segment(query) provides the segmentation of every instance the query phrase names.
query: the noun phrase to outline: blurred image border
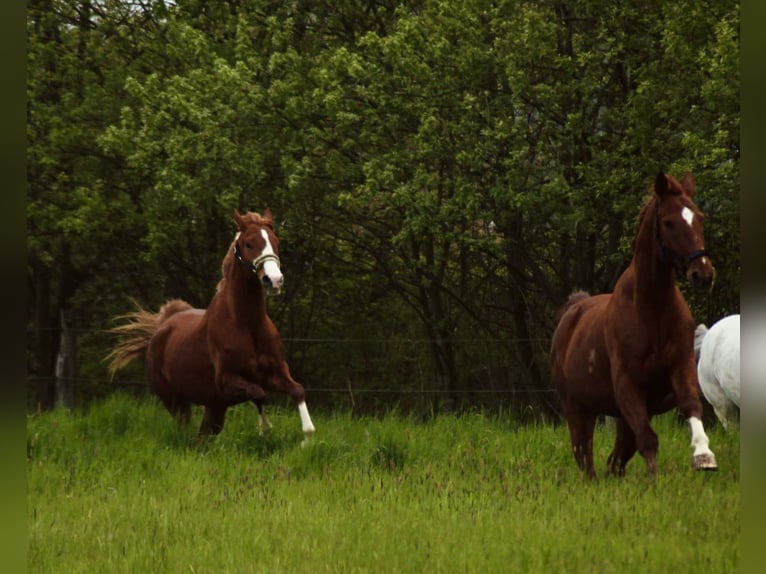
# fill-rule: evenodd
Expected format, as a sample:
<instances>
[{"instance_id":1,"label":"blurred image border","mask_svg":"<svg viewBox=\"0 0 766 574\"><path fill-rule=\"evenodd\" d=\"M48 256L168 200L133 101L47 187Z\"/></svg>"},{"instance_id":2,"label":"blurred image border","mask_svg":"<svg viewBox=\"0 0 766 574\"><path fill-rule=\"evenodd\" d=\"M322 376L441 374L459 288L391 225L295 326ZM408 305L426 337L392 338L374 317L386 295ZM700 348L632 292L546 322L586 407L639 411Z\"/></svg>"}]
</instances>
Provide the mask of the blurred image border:
<instances>
[{"instance_id":1,"label":"blurred image border","mask_svg":"<svg viewBox=\"0 0 766 574\"><path fill-rule=\"evenodd\" d=\"M26 466L25 443L26 407L25 395L26 357L25 335L26 324L26 201L26 4L17 0L2 4L0 42L4 79L0 99L3 131L1 159L4 183L3 187L0 232L0 243L2 267L2 295L4 304L2 326L2 358L0 362L4 367L1 388L0 445L3 468L0 478L3 511L0 526L0 559L6 571L20 572L26 570L27 529L26 520Z\"/></svg>"},{"instance_id":2,"label":"blurred image border","mask_svg":"<svg viewBox=\"0 0 766 574\"><path fill-rule=\"evenodd\" d=\"M766 468L766 424L766 387L763 383L766 376L766 261L763 255L763 248L766 242L762 220L766 203L762 165L766 151L766 110L763 105L762 98L766 85L762 55L766 49L766 40L761 33L766 7L762 2L749 1L741 4L741 78L740 115L741 184L740 195L741 255L741 341L742 396L740 436L741 446L742 572L754 572L761 564L762 551L758 539L766 504L764 500L763 472Z\"/></svg>"}]
</instances>

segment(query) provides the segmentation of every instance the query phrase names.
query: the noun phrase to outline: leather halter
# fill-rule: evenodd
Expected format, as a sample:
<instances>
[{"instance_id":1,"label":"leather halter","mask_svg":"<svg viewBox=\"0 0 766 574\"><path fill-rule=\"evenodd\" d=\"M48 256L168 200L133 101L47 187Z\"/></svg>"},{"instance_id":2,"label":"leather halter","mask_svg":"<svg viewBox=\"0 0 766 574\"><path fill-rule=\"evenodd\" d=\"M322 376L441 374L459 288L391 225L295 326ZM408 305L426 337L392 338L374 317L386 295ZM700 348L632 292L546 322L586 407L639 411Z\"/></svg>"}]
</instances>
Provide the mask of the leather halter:
<instances>
[{"instance_id":1,"label":"leather halter","mask_svg":"<svg viewBox=\"0 0 766 574\"><path fill-rule=\"evenodd\" d=\"M676 262L680 262L687 267L696 259L705 256L709 255L706 249L702 249L696 250L685 256L673 249L665 245L660 232L659 209L660 197L655 197L655 216L654 225L655 235L660 251L661 257L667 261L669 254Z\"/></svg>"},{"instance_id":2,"label":"leather halter","mask_svg":"<svg viewBox=\"0 0 766 574\"><path fill-rule=\"evenodd\" d=\"M239 252L236 242L233 248L234 255L238 262L251 269L254 273L268 261L273 261L280 267L280 260L278 256L274 254L262 254L251 262L244 259Z\"/></svg>"}]
</instances>

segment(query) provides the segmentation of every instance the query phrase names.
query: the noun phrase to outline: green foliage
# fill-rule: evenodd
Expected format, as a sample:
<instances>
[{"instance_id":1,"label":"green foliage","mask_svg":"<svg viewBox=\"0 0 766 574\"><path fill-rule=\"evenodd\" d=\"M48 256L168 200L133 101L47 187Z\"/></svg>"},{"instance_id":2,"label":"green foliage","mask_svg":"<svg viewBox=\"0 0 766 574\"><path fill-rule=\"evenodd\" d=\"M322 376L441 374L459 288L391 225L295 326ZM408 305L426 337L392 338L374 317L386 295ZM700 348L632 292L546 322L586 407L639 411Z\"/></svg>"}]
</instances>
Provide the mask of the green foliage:
<instances>
[{"instance_id":1,"label":"green foliage","mask_svg":"<svg viewBox=\"0 0 766 574\"><path fill-rule=\"evenodd\" d=\"M740 559L739 436L716 427L707 430L720 466L718 473L695 473L690 467L689 430L670 415L654 421L661 443L658 474L650 478L640 457L629 464L624 479L584 480L572 459L565 426L519 425L517 420L477 414L435 417L423 423L393 412L379 418L355 417L343 412L314 416L318 432L304 448L296 409L272 411L273 435L258 437L255 408L233 408L223 433L201 445L195 445L193 431L179 431L158 402L138 403L121 395L93 404L89 412L70 415L61 410L27 417L28 569L32 572L108 572L248 571L307 572L370 571L562 572L737 571ZM599 425L594 444L599 472L603 472L612 437Z\"/></svg>"},{"instance_id":2,"label":"green foliage","mask_svg":"<svg viewBox=\"0 0 766 574\"><path fill-rule=\"evenodd\" d=\"M656 171L695 172L717 279L711 293L686 293L698 321L708 323L739 308L738 182L739 178L739 10L737 2L653 2L650 7L594 0L525 3L484 1L281 3L271 1L142 3L35 0L29 10L29 243L31 370L42 376L52 372L60 310L71 312L78 328L102 328L135 297L153 309L172 296L206 307L220 274L220 263L233 233L231 210L272 208L276 215L287 284L286 296L270 303L270 313L287 339L347 339L348 346L292 344L299 379L335 388L412 390L414 379L451 409L468 390L547 388L547 349L556 307L576 288L607 293L628 261L637 214ZM105 373L94 357L107 354L110 340L93 336L81 354L79 369L97 378ZM388 355L357 341L382 340ZM551 411L545 402L520 394L538 409Z\"/></svg>"}]
</instances>

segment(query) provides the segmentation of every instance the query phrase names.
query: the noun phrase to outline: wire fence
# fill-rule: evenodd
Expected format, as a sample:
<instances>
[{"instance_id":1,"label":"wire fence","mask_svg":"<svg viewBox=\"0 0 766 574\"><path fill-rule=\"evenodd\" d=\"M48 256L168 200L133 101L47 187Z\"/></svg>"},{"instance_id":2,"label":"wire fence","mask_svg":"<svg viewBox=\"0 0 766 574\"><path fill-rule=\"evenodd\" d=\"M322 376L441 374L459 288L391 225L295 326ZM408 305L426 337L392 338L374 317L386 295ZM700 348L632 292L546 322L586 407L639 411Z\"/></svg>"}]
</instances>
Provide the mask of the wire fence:
<instances>
[{"instance_id":1,"label":"wire fence","mask_svg":"<svg viewBox=\"0 0 766 574\"><path fill-rule=\"evenodd\" d=\"M556 391L546 380L532 380L509 350L520 343L544 348L549 343L543 338L494 337L456 337L446 340L420 337L284 337L282 341L293 376L302 383L310 402L332 408L344 405L363 412L384 410L387 405L396 405L404 410L433 410L435 405L450 404L459 410L465 408L492 408L496 405L512 405L521 409L537 406L548 412L555 411ZM76 402L81 405L119 390L142 397L151 394L150 382L142 373L143 365L135 364L121 372L111 381L100 355L107 355L108 339L112 334L108 328L90 327L67 328L83 345L78 344L79 366L72 372L56 374L27 372L27 384L30 407L35 408L39 401L36 396L41 388L66 387L77 396ZM435 371L431 347L449 342L459 355L455 379L447 386ZM286 398L270 392L270 402L277 403ZM53 327L39 327L38 331L61 331ZM321 384L335 380L340 384Z\"/></svg>"},{"instance_id":2,"label":"wire fence","mask_svg":"<svg viewBox=\"0 0 766 574\"><path fill-rule=\"evenodd\" d=\"M105 378L93 377L75 377L37 376L33 375L27 378L31 381L49 382L60 381L72 383L84 383L90 385L99 385L112 386L116 388L123 387L149 388L148 380L131 379L125 380L111 381ZM496 389L456 389L450 392L456 394L484 394L488 395L499 394L515 395L526 393L556 393L554 388L543 388L527 386L521 386L512 388ZM354 388L350 391L354 394L385 394L420 395L436 395L443 394L444 390L434 389L388 388ZM304 390L308 393L349 393L349 387L318 387L306 386Z\"/></svg>"}]
</instances>

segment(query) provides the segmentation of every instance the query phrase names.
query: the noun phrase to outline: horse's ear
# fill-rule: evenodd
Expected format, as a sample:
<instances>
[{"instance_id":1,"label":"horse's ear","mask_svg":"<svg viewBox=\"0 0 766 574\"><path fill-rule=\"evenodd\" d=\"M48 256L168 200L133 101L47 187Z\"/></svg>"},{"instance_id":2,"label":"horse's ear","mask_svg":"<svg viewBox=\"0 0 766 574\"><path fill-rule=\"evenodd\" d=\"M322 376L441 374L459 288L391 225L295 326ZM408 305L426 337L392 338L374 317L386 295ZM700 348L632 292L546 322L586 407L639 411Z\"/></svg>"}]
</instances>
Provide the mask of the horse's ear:
<instances>
[{"instance_id":1,"label":"horse's ear","mask_svg":"<svg viewBox=\"0 0 766 574\"><path fill-rule=\"evenodd\" d=\"M654 185L654 190L655 194L661 197L667 193L669 189L669 183L666 174L661 171L657 174Z\"/></svg>"},{"instance_id":2,"label":"horse's ear","mask_svg":"<svg viewBox=\"0 0 766 574\"><path fill-rule=\"evenodd\" d=\"M265 225L273 229L273 216L272 212L270 208L266 208L262 216Z\"/></svg>"},{"instance_id":3,"label":"horse's ear","mask_svg":"<svg viewBox=\"0 0 766 574\"><path fill-rule=\"evenodd\" d=\"M246 226L246 222L245 218L241 215L237 209L235 208L233 212L233 218L237 225L240 231L244 231Z\"/></svg>"},{"instance_id":4,"label":"horse's ear","mask_svg":"<svg viewBox=\"0 0 766 574\"><path fill-rule=\"evenodd\" d=\"M691 172L687 172L684 177L682 182L682 186L685 192L689 198L693 197L696 187L695 178Z\"/></svg>"}]
</instances>

